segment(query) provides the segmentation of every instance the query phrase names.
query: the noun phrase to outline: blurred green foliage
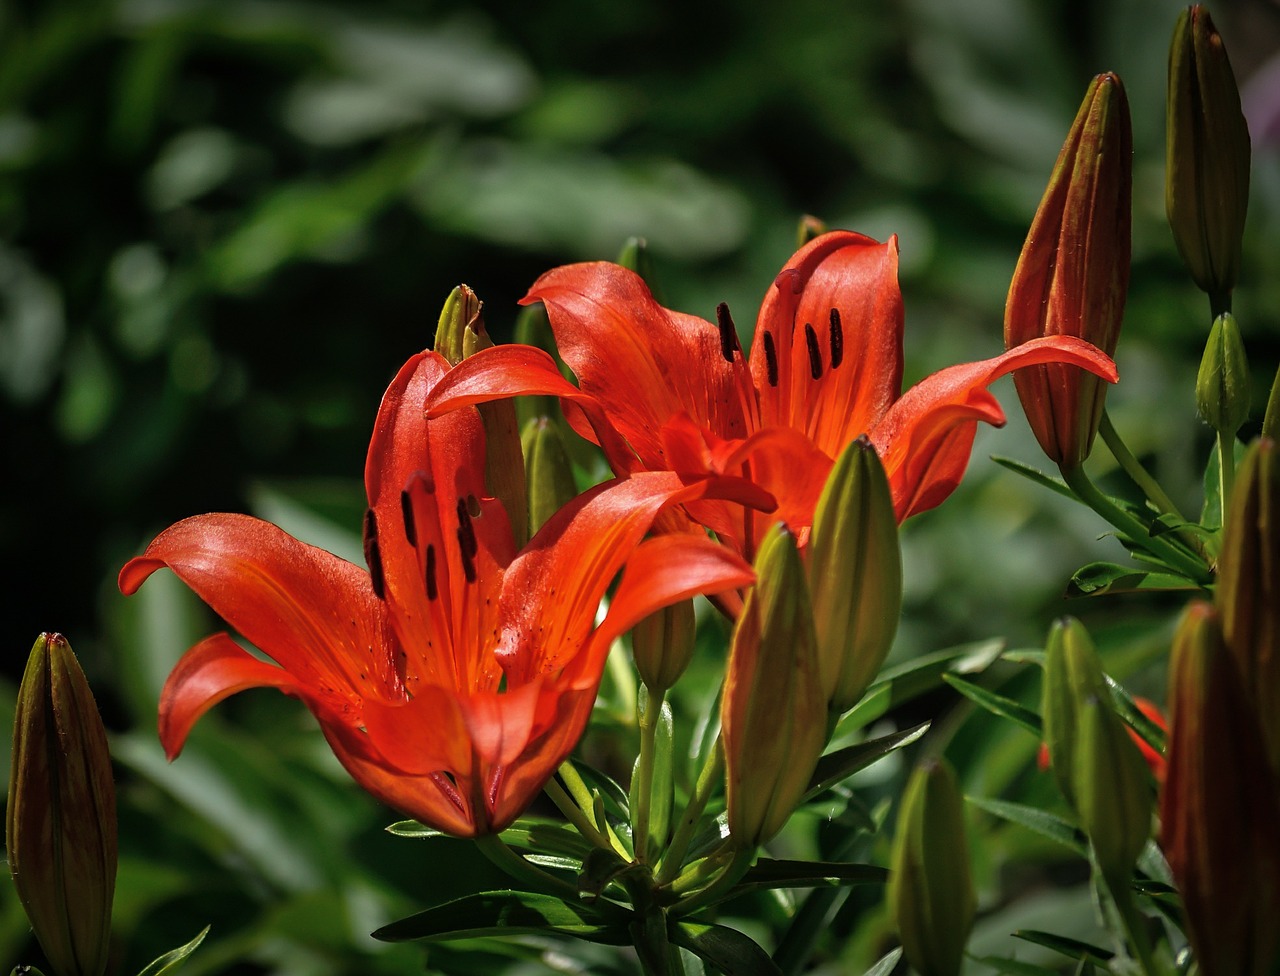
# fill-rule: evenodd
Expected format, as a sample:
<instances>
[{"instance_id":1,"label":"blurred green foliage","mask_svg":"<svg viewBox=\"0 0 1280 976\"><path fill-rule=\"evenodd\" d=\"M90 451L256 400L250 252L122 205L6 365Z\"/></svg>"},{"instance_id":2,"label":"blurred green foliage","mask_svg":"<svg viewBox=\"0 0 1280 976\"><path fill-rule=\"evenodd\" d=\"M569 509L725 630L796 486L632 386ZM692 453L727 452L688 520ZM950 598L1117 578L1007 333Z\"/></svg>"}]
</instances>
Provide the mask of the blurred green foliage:
<instances>
[{"instance_id":1,"label":"blurred green foliage","mask_svg":"<svg viewBox=\"0 0 1280 976\"><path fill-rule=\"evenodd\" d=\"M934 0L701 3L697 17L676 0L568 1L538 9L501 0L462 5L241 0L20 0L0 6L0 545L7 567L0 623L11 678L35 633L54 628L70 635L103 702L120 764L123 861L117 911L122 972L214 926L186 973L421 973L421 950L373 944L367 932L492 871L464 843L403 841L380 832L394 816L354 791L299 706L256 692L204 720L178 764L166 766L152 730L158 687L180 652L214 624L174 581L157 579L126 605L113 588L116 569L162 526L199 511L248 509L358 561L359 474L378 397L399 363L426 344L447 291L464 280L486 301L490 332L509 337L517 300L539 272L564 261L611 257L631 234L649 240L666 303L705 316L727 300L743 326L792 247L800 214L901 242L910 380L942 365L997 354L1007 281L1057 150L1089 77L1113 69L1126 80L1135 119L1134 276L1111 409L1120 429L1180 502L1196 507L1208 432L1196 424L1191 382L1209 324L1203 300L1181 270L1162 215L1164 55L1176 0ZM907 605L895 661L985 636L1039 644L1071 570L1090 559L1122 557L1092 516L986 462L989 452L1037 460L1010 386L1000 387L1013 418L1007 430L982 432L965 488L906 531ZM975 863L988 942L1045 917L1091 924L1084 889L1047 887L1014 858L1059 864L1064 855L1018 827L982 822L992 840ZM1280 349L1280 175L1275 144L1255 146L1254 191L1237 306L1262 404ZM948 696L928 701L955 733L949 753L968 789L1032 802L1051 794L1032 761L1036 743ZM1176 599L1072 607L1094 625L1109 668L1158 698L1165 615ZM876 959L885 949L875 896L858 893L832 923L822 952L832 972ZM1277 9L1241 0L1213 9L1242 78L1276 47ZM545 945L433 948L432 972L538 972ZM35 958L11 889L0 885L0 961ZM552 947L567 972L627 971L594 947ZM1001 693L1034 703L1035 676L1006 665ZM870 810L901 771L889 765L860 781ZM708 683L684 692L689 713L716 673L703 663Z\"/></svg>"}]
</instances>

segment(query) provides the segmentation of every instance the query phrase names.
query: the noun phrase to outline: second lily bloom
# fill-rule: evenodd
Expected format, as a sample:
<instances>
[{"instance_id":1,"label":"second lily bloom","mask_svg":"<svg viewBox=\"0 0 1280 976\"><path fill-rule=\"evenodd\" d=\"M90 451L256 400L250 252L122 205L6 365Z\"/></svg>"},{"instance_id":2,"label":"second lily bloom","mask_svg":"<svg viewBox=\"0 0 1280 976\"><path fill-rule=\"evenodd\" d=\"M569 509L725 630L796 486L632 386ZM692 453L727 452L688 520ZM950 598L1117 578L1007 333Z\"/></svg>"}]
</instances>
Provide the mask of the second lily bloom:
<instances>
[{"instance_id":1,"label":"second lily bloom","mask_svg":"<svg viewBox=\"0 0 1280 976\"><path fill-rule=\"evenodd\" d=\"M1034 339L996 358L943 369L903 393L903 307L897 279L897 239L882 243L849 231L823 234L800 249L779 273L762 302L749 356L742 351L730 312L722 304L714 323L659 306L641 277L613 263L562 266L540 277L524 301L544 303L561 353L580 383L577 388L565 380L549 355L531 347L501 346L478 352L438 385L427 404L431 416L471 403L524 394L556 395L569 405L579 431L600 444L615 472L671 471L686 477L717 473L747 477L775 497L778 507L766 516L730 502L702 501L684 506L689 517L749 558L774 520L791 525L803 547L820 492L835 459L856 437L866 434L884 463L898 521L937 505L956 487L967 464L977 422L1004 423L1004 413L986 387L997 377L1022 367L1063 362L1115 381L1111 359L1088 342L1064 335Z\"/></svg>"}]
</instances>

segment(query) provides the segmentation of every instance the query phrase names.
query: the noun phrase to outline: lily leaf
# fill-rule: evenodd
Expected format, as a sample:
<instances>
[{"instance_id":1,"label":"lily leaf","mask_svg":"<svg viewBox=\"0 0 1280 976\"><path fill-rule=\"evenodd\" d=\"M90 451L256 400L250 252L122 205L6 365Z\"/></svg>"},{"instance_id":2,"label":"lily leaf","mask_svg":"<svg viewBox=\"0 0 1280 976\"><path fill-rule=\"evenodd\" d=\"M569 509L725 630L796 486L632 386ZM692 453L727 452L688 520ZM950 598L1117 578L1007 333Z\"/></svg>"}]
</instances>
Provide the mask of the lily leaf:
<instances>
[{"instance_id":1,"label":"lily leaf","mask_svg":"<svg viewBox=\"0 0 1280 976\"><path fill-rule=\"evenodd\" d=\"M782 976L781 971L761 946L744 934L725 926L691 922L681 922L674 926L671 935L672 942L690 951L727 976Z\"/></svg>"},{"instance_id":2,"label":"lily leaf","mask_svg":"<svg viewBox=\"0 0 1280 976\"><path fill-rule=\"evenodd\" d=\"M881 758L919 739L929 728L930 722L925 722L906 730L867 740L823 756L819 761L810 782L804 798L807 801Z\"/></svg>"},{"instance_id":3,"label":"lily leaf","mask_svg":"<svg viewBox=\"0 0 1280 976\"><path fill-rule=\"evenodd\" d=\"M578 880L579 891L592 900L598 898L609 884L631 870L638 870L637 865L624 860L613 851L594 847L583 861Z\"/></svg>"},{"instance_id":4,"label":"lily leaf","mask_svg":"<svg viewBox=\"0 0 1280 976\"><path fill-rule=\"evenodd\" d=\"M1000 456L992 456L991 460L1005 468L1033 482L1074 500L1078 500L1075 494L1062 480L1046 474L1024 463L1011 458Z\"/></svg>"},{"instance_id":5,"label":"lily leaf","mask_svg":"<svg viewBox=\"0 0 1280 976\"><path fill-rule=\"evenodd\" d=\"M1066 597L1097 596L1108 594L1143 591L1191 590L1200 589L1196 584L1182 576L1166 572L1150 572L1107 562L1093 562L1079 569L1068 582Z\"/></svg>"},{"instance_id":6,"label":"lily leaf","mask_svg":"<svg viewBox=\"0 0 1280 976\"><path fill-rule=\"evenodd\" d=\"M1024 961L991 956L974 957L976 961L994 970L1007 976L1056 976L1058 971Z\"/></svg>"},{"instance_id":7,"label":"lily leaf","mask_svg":"<svg viewBox=\"0 0 1280 976\"><path fill-rule=\"evenodd\" d=\"M141 971L137 976L161 976L161 974L176 972L185 960L202 942L210 930L208 925L191 940L191 941L160 956L154 960Z\"/></svg>"},{"instance_id":8,"label":"lily leaf","mask_svg":"<svg viewBox=\"0 0 1280 976\"><path fill-rule=\"evenodd\" d=\"M1117 682L1107 676L1106 680L1111 692L1116 710L1124 720L1144 742L1157 752L1163 755L1165 749L1166 735L1163 729L1143 713L1131 695Z\"/></svg>"},{"instance_id":9,"label":"lily leaf","mask_svg":"<svg viewBox=\"0 0 1280 976\"><path fill-rule=\"evenodd\" d=\"M903 952L902 948L899 947L892 950L874 964L871 968L867 970L864 976L890 976L901 957Z\"/></svg>"},{"instance_id":10,"label":"lily leaf","mask_svg":"<svg viewBox=\"0 0 1280 976\"><path fill-rule=\"evenodd\" d=\"M1005 646L1003 640L993 639L964 644L915 659L897 667L886 669L879 680L870 687L863 697L838 723L833 738L855 732L879 718L891 709L938 687L942 675L949 672L964 674L981 672L1000 656Z\"/></svg>"},{"instance_id":11,"label":"lily leaf","mask_svg":"<svg viewBox=\"0 0 1280 976\"><path fill-rule=\"evenodd\" d=\"M626 791L613 779L606 774L579 760L575 759L571 762L589 789L598 794L604 799L606 810L610 816L622 821L629 820L629 799Z\"/></svg>"},{"instance_id":12,"label":"lily leaf","mask_svg":"<svg viewBox=\"0 0 1280 976\"><path fill-rule=\"evenodd\" d=\"M882 884L888 881L888 872L885 868L873 865L848 862L816 862L759 858L733 890L731 895L736 896L745 890L759 888L804 888L835 887L864 884Z\"/></svg>"},{"instance_id":13,"label":"lily leaf","mask_svg":"<svg viewBox=\"0 0 1280 976\"><path fill-rule=\"evenodd\" d=\"M1012 933L1014 937L1048 948L1074 960L1081 960L1105 967L1114 955L1111 951L1077 940L1037 930L1020 930Z\"/></svg>"},{"instance_id":14,"label":"lily leaf","mask_svg":"<svg viewBox=\"0 0 1280 976\"><path fill-rule=\"evenodd\" d=\"M965 796L968 803L986 812L1024 827L1040 835L1063 845L1083 856L1088 852L1083 835L1069 822L1036 807L1006 801L970 796Z\"/></svg>"},{"instance_id":15,"label":"lily leaf","mask_svg":"<svg viewBox=\"0 0 1280 976\"><path fill-rule=\"evenodd\" d=\"M550 895L519 891L504 890L485 892L465 896L386 925L374 932L372 937L387 942L451 940L481 936L554 933L611 945L629 944L628 916L620 911L608 911L605 906L569 903Z\"/></svg>"},{"instance_id":16,"label":"lily leaf","mask_svg":"<svg viewBox=\"0 0 1280 976\"><path fill-rule=\"evenodd\" d=\"M997 694L951 674L946 674L942 678L947 684L986 709L998 715L1009 719L1025 729L1039 740L1043 737L1041 717L1035 711L1009 698Z\"/></svg>"}]
</instances>

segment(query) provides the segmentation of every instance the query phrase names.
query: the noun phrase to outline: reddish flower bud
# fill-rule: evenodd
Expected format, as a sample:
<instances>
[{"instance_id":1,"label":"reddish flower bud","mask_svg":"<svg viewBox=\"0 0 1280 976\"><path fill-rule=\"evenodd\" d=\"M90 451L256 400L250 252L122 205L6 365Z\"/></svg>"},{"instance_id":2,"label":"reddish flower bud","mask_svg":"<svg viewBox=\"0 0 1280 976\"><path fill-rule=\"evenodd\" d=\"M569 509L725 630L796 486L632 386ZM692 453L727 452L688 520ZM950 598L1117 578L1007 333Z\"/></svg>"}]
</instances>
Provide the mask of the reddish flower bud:
<instances>
[{"instance_id":1,"label":"reddish flower bud","mask_svg":"<svg viewBox=\"0 0 1280 976\"><path fill-rule=\"evenodd\" d=\"M1270 438L1261 438L1253 443L1237 473L1235 486L1226 513L1222 550L1219 557L1216 602L1221 611L1224 635L1246 690L1261 721L1272 768L1280 776L1280 448Z\"/></svg>"},{"instance_id":2,"label":"reddish flower bud","mask_svg":"<svg viewBox=\"0 0 1280 976\"><path fill-rule=\"evenodd\" d=\"M1011 283L1005 314L1005 345L1010 349L1041 336L1078 336L1112 356L1119 335L1130 271L1132 138L1128 102L1118 76L1103 73L1093 80L1056 162L1049 184L1032 224ZM1028 420L1045 453L1060 466L1076 466L1088 456L1102 415L1106 383L1076 366L1052 363L1023 369L1015 373L1015 384Z\"/></svg>"},{"instance_id":3,"label":"reddish flower bud","mask_svg":"<svg viewBox=\"0 0 1280 976\"><path fill-rule=\"evenodd\" d=\"M1197 4L1184 11L1175 28L1169 59L1166 146L1166 209L1177 247L1197 285L1221 305L1236 283L1241 255L1241 239L1247 208L1251 152L1250 137L1230 63L1221 38L1204 8Z\"/></svg>"},{"instance_id":4,"label":"reddish flower bud","mask_svg":"<svg viewBox=\"0 0 1280 976\"><path fill-rule=\"evenodd\" d=\"M1170 668L1171 733L1168 748L1168 773L1161 796L1161 843L1183 901L1190 938L1202 976L1261 976L1275 972L1280 958L1280 862L1280 800L1276 778L1269 769L1257 720L1224 641L1219 612L1207 602L1191 604L1176 633Z\"/></svg>"},{"instance_id":5,"label":"reddish flower bud","mask_svg":"<svg viewBox=\"0 0 1280 976\"><path fill-rule=\"evenodd\" d=\"M9 866L16 889L39 943L57 976L101 976L106 966L117 859L117 828L114 785L105 730L87 682L65 638L58 634L42 634L32 649L18 694L6 827Z\"/></svg>"}]
</instances>

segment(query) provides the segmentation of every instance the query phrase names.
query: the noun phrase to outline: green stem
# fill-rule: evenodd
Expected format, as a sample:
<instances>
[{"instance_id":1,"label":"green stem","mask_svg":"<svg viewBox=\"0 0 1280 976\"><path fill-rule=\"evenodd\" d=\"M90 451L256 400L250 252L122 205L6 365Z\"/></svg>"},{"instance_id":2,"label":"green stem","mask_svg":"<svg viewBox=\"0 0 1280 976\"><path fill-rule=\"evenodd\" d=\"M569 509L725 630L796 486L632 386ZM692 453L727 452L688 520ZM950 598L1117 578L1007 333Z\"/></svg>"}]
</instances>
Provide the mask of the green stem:
<instances>
[{"instance_id":1,"label":"green stem","mask_svg":"<svg viewBox=\"0 0 1280 976\"><path fill-rule=\"evenodd\" d=\"M579 899L578 889L572 884L534 865L509 846L497 835L490 834L474 838L477 847L488 859L511 877L530 883L535 889L550 892L575 902Z\"/></svg>"},{"instance_id":2,"label":"green stem","mask_svg":"<svg viewBox=\"0 0 1280 976\"><path fill-rule=\"evenodd\" d=\"M637 699L640 736L640 752L636 773L638 781L633 819L634 843L637 861L644 863L648 861L650 818L653 796L653 786L657 727L665 692L661 690L654 694L642 683Z\"/></svg>"},{"instance_id":3,"label":"green stem","mask_svg":"<svg viewBox=\"0 0 1280 976\"><path fill-rule=\"evenodd\" d=\"M1235 471L1235 463L1234 450L1235 437L1234 433L1225 431L1217 431L1217 438L1219 469L1219 483L1221 503L1221 510L1224 516L1223 521L1225 525L1225 514L1228 508L1234 483Z\"/></svg>"},{"instance_id":4,"label":"green stem","mask_svg":"<svg viewBox=\"0 0 1280 976\"><path fill-rule=\"evenodd\" d=\"M1108 414L1104 409L1099 429L1100 433L1108 448L1122 468L1147 497L1161 512L1173 515L1182 521L1183 517L1177 507L1154 478L1145 469L1124 442L1112 423Z\"/></svg>"},{"instance_id":5,"label":"green stem","mask_svg":"<svg viewBox=\"0 0 1280 976\"><path fill-rule=\"evenodd\" d=\"M596 846L609 850L614 849L608 837L598 829L587 812L583 810L553 777L544 787L544 792L549 796L569 822L587 839Z\"/></svg>"},{"instance_id":6,"label":"green stem","mask_svg":"<svg viewBox=\"0 0 1280 976\"><path fill-rule=\"evenodd\" d=\"M620 841L603 814L602 799L589 788L571 761L567 760L558 768L558 772L577 805L583 812L593 818L597 834L605 839L605 843L599 846L613 849L626 860L631 860L632 854Z\"/></svg>"},{"instance_id":7,"label":"green stem","mask_svg":"<svg viewBox=\"0 0 1280 976\"><path fill-rule=\"evenodd\" d=\"M679 874L687 851L703 812L714 788L723 776L724 763L723 746L718 734L703 768L671 842L662 859L656 879L658 886L667 885Z\"/></svg>"},{"instance_id":8,"label":"green stem","mask_svg":"<svg viewBox=\"0 0 1280 976\"><path fill-rule=\"evenodd\" d=\"M1145 976L1162 976L1166 968L1157 965L1155 954L1147 928L1147 919L1139 910L1134 900L1127 879L1109 879L1104 876L1102 881L1116 908L1124 933Z\"/></svg>"},{"instance_id":9,"label":"green stem","mask_svg":"<svg viewBox=\"0 0 1280 976\"><path fill-rule=\"evenodd\" d=\"M754 860L755 848L736 850L732 859L715 880L708 886L678 901L670 910L675 915L689 915L718 901L744 876Z\"/></svg>"},{"instance_id":10,"label":"green stem","mask_svg":"<svg viewBox=\"0 0 1280 976\"><path fill-rule=\"evenodd\" d=\"M1205 564L1188 552L1173 545L1165 539L1152 536L1147 526L1130 514L1121 509L1101 492L1090 480L1081 466L1060 468L1064 480L1080 499L1112 525L1123 533L1134 543L1143 547L1173 570L1202 585L1207 585L1211 580L1211 576Z\"/></svg>"}]
</instances>

